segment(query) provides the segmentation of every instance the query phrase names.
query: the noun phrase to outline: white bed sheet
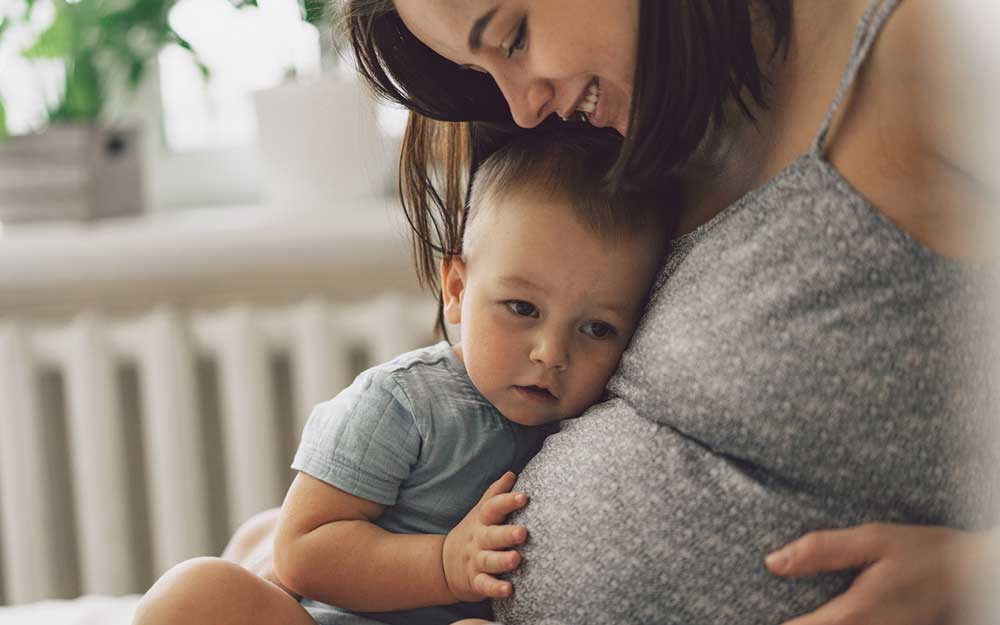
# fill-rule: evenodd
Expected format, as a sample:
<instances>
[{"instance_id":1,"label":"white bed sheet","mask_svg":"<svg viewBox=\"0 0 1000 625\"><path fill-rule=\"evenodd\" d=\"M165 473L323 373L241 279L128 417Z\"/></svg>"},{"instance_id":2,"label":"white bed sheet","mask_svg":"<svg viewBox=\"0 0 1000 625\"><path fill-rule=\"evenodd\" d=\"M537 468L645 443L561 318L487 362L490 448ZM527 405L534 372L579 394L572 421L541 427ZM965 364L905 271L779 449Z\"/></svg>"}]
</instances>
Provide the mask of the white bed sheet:
<instances>
[{"instance_id":1,"label":"white bed sheet","mask_svg":"<svg viewBox=\"0 0 1000 625\"><path fill-rule=\"evenodd\" d=\"M132 595L120 597L89 595L71 600L50 600L16 606L0 607L0 625L130 625L140 595Z\"/></svg>"}]
</instances>

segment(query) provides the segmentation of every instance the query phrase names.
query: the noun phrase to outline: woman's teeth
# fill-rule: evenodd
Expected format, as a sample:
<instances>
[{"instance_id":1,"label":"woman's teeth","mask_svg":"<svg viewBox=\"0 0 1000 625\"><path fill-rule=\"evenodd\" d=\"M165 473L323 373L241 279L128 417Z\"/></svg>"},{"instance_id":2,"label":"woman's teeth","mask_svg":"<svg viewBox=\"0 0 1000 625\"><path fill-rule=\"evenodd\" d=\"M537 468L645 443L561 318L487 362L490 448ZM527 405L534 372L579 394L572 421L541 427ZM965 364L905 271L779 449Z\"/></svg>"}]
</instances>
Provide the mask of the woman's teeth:
<instances>
[{"instance_id":1,"label":"woman's teeth","mask_svg":"<svg viewBox=\"0 0 1000 625\"><path fill-rule=\"evenodd\" d=\"M595 80L595 82L590 83L587 94L583 100L578 106L577 110L587 114L592 114L596 109L600 94L600 90Z\"/></svg>"}]
</instances>

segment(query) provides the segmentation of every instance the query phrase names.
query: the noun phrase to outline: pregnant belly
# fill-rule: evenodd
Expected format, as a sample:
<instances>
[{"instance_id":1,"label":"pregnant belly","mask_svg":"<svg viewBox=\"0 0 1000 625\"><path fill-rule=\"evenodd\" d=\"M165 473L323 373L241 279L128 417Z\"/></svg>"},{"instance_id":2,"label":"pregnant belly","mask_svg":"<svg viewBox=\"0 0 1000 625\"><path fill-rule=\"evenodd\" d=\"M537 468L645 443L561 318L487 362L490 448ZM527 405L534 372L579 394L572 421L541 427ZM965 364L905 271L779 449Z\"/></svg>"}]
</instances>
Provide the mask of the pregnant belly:
<instances>
[{"instance_id":1,"label":"pregnant belly","mask_svg":"<svg viewBox=\"0 0 1000 625\"><path fill-rule=\"evenodd\" d=\"M622 400L615 399L590 409L583 417L564 423L562 431L548 438L541 452L527 465L516 487L531 495L529 506L511 520L529 528L529 541L522 550L524 564L510 577L515 589L513 598L495 603L497 618L507 625L537 625L563 623L646 623L772 625L815 608L846 589L851 577L842 573L792 581L775 578L764 569L763 558L771 550L809 530L851 524L864 520L860 512L844 509L766 480L693 442L669 428L641 418Z\"/></svg>"}]
</instances>

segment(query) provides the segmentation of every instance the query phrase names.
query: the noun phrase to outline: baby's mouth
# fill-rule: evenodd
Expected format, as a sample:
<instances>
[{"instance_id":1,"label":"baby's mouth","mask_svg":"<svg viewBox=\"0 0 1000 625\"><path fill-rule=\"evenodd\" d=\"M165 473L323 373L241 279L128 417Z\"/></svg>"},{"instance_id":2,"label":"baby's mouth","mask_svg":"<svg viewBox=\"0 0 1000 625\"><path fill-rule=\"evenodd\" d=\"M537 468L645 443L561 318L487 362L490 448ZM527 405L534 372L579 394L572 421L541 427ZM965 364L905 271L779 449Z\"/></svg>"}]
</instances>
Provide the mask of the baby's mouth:
<instances>
[{"instance_id":1,"label":"baby's mouth","mask_svg":"<svg viewBox=\"0 0 1000 625\"><path fill-rule=\"evenodd\" d=\"M515 385L514 388L532 398L544 401L551 402L557 401L558 399L552 392L545 388L533 385L523 386Z\"/></svg>"}]
</instances>

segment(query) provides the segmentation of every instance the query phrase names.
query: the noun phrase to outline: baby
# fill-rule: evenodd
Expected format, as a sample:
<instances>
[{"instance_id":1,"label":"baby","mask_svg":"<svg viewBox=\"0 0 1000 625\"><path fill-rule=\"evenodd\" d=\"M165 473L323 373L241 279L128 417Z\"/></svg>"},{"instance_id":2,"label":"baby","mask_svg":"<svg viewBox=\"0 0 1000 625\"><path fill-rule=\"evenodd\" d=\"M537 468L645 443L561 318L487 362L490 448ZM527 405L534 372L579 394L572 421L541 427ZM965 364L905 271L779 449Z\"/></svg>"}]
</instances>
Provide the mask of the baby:
<instances>
[{"instance_id":1,"label":"baby","mask_svg":"<svg viewBox=\"0 0 1000 625\"><path fill-rule=\"evenodd\" d=\"M276 575L291 589L311 599L302 602L319 623L346 622L336 616L347 609L387 623L449 623L464 617L489 617L487 599L510 595L512 585L495 577L519 566L519 554L512 549L527 538L524 527L502 525L507 515L526 504L524 493L510 493L515 475L537 451L558 421L577 416L598 400L634 330L668 239L658 198L631 195L610 201L600 182L614 159L618 143L590 136L554 137L535 134L518 139L490 157L476 172L460 254L441 261L444 313L450 324L460 324L461 342L419 349L362 373L348 390L316 408L307 425L292 467L299 471L283 505L274 547Z\"/></svg>"},{"instance_id":2,"label":"baby","mask_svg":"<svg viewBox=\"0 0 1000 625\"><path fill-rule=\"evenodd\" d=\"M616 157L618 141L577 129L568 136L531 132L492 154L476 172L460 252L440 261L444 317L460 327L461 342L418 349L362 373L348 389L313 410L291 467L299 471L283 503L274 543L274 569L282 585L303 597L298 603L260 578L222 562L203 563L198 581L178 567L200 594L213 585L211 606L185 595L161 602L159 598L185 586L169 580L147 601L135 623L224 622L355 624L373 620L404 625L443 624L467 618L490 618L489 598L507 597L514 589L500 576L521 564L516 548L528 537L525 527L504 524L507 516L527 504L526 494L510 492L516 476L562 419L577 417L600 398L636 326L668 239L666 211L655 194L626 193L610 198L601 181Z\"/></svg>"}]
</instances>

